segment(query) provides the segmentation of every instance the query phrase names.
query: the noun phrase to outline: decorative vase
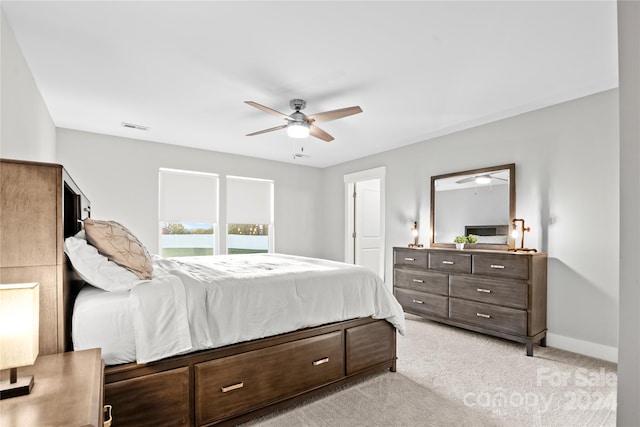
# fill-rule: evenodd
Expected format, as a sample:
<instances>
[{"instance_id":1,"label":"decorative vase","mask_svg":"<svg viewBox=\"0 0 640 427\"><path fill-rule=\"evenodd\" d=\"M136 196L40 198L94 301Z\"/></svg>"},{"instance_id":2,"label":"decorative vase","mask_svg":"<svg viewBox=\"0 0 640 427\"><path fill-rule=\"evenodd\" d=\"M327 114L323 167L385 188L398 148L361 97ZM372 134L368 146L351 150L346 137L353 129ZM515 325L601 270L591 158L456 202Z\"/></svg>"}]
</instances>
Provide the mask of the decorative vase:
<instances>
[{"instance_id":1,"label":"decorative vase","mask_svg":"<svg viewBox=\"0 0 640 427\"><path fill-rule=\"evenodd\" d=\"M456 243L456 248L457 250L461 250L464 249L464 243Z\"/></svg>"}]
</instances>

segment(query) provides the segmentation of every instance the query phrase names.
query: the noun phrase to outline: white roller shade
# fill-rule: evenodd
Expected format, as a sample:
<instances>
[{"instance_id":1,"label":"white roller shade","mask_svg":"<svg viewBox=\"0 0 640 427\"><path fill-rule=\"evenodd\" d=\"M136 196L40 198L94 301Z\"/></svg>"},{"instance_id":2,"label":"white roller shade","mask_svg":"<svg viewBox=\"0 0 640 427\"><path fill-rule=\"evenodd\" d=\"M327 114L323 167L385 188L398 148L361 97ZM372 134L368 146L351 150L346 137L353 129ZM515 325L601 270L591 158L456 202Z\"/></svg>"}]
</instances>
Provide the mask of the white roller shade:
<instances>
[{"instance_id":1,"label":"white roller shade","mask_svg":"<svg viewBox=\"0 0 640 427\"><path fill-rule=\"evenodd\" d=\"M218 223L218 175L212 174L164 169L160 169L159 178L159 221L176 222L191 222Z\"/></svg>"},{"instance_id":2,"label":"white roller shade","mask_svg":"<svg viewBox=\"0 0 640 427\"><path fill-rule=\"evenodd\" d=\"M228 176L226 180L227 182L227 223L232 224L272 224L273 198L273 181Z\"/></svg>"}]
</instances>

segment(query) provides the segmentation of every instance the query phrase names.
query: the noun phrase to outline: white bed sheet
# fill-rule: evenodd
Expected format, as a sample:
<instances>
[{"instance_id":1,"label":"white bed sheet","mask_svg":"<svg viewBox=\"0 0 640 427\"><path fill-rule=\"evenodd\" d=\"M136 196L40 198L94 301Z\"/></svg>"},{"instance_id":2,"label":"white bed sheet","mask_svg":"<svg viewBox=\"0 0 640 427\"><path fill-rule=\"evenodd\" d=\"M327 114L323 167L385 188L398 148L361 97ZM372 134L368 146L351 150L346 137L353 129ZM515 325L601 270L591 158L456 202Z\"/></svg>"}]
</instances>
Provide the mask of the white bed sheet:
<instances>
[{"instance_id":1,"label":"white bed sheet","mask_svg":"<svg viewBox=\"0 0 640 427\"><path fill-rule=\"evenodd\" d=\"M81 290L75 301L72 322L72 336L74 349L78 350L93 348L102 348L102 357L107 365L126 363L134 361L136 357L133 318L130 306L130 291L108 292L90 285L85 285Z\"/></svg>"},{"instance_id":2,"label":"white bed sheet","mask_svg":"<svg viewBox=\"0 0 640 427\"><path fill-rule=\"evenodd\" d=\"M108 315L104 325L115 325L126 318L134 328L118 328L125 335L118 347L122 353L113 358L104 357L107 364L123 363L122 359L130 353L131 329L133 329L135 353L133 360L143 363L178 354L276 335L302 328L361 317L370 317L389 320L402 334L404 330L404 315L401 307L382 280L370 270L357 266L319 259L276 254L240 255L170 259L154 257L154 271L152 280L135 286L130 292L128 304L124 304L127 314ZM76 342L84 348L87 343L95 347L98 338L84 337L76 340L74 330L74 347ZM74 324L84 324L87 320L80 319L83 308L78 314L74 313ZM115 355L116 351L101 344L103 355ZM114 344L113 331L108 343ZM104 295L91 292L101 300ZM94 310L95 317L101 310Z\"/></svg>"}]
</instances>

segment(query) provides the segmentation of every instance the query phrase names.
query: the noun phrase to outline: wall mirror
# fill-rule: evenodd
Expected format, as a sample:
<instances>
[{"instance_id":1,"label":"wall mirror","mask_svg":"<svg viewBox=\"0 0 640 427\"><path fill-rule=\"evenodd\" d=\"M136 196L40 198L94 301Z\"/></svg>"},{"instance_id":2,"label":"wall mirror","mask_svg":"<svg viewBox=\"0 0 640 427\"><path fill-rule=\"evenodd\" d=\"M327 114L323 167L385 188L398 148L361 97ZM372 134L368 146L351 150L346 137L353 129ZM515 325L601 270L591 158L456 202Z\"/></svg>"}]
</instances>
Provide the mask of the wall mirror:
<instances>
[{"instance_id":1,"label":"wall mirror","mask_svg":"<svg viewBox=\"0 0 640 427\"><path fill-rule=\"evenodd\" d=\"M454 237L471 234L477 237L478 243L464 247L466 249L482 249L507 250L514 247L514 241L511 235L511 220L515 218L515 164L502 165L440 175L431 177L430 247L455 247Z\"/></svg>"}]
</instances>

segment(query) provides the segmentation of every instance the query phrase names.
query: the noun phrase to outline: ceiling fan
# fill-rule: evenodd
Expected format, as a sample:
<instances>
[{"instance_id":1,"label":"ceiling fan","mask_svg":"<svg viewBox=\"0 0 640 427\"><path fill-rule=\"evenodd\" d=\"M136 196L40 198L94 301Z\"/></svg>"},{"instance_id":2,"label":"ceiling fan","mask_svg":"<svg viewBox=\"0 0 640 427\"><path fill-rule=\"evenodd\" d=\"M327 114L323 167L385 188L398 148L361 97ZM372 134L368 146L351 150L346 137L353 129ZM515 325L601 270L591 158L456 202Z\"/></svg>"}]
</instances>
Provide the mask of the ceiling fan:
<instances>
[{"instance_id":1,"label":"ceiling fan","mask_svg":"<svg viewBox=\"0 0 640 427\"><path fill-rule=\"evenodd\" d=\"M286 128L289 136L293 138L303 138L309 135L313 136L327 142L334 140L334 137L315 125L314 123L325 122L342 118L356 114L361 113L362 109L358 106L344 108L308 115L301 112L306 106L306 101L299 99L292 99L290 102L290 107L295 110L291 115L287 115L278 111L252 101L245 101L247 104L287 121L286 124L248 134L246 136L252 136L261 134Z\"/></svg>"},{"instance_id":2,"label":"ceiling fan","mask_svg":"<svg viewBox=\"0 0 640 427\"><path fill-rule=\"evenodd\" d=\"M501 181L508 182L508 180L500 177L489 174L482 174L478 175L475 175L464 178L455 182L458 184L461 184L469 182L474 182L477 184L490 184L492 179Z\"/></svg>"}]
</instances>

